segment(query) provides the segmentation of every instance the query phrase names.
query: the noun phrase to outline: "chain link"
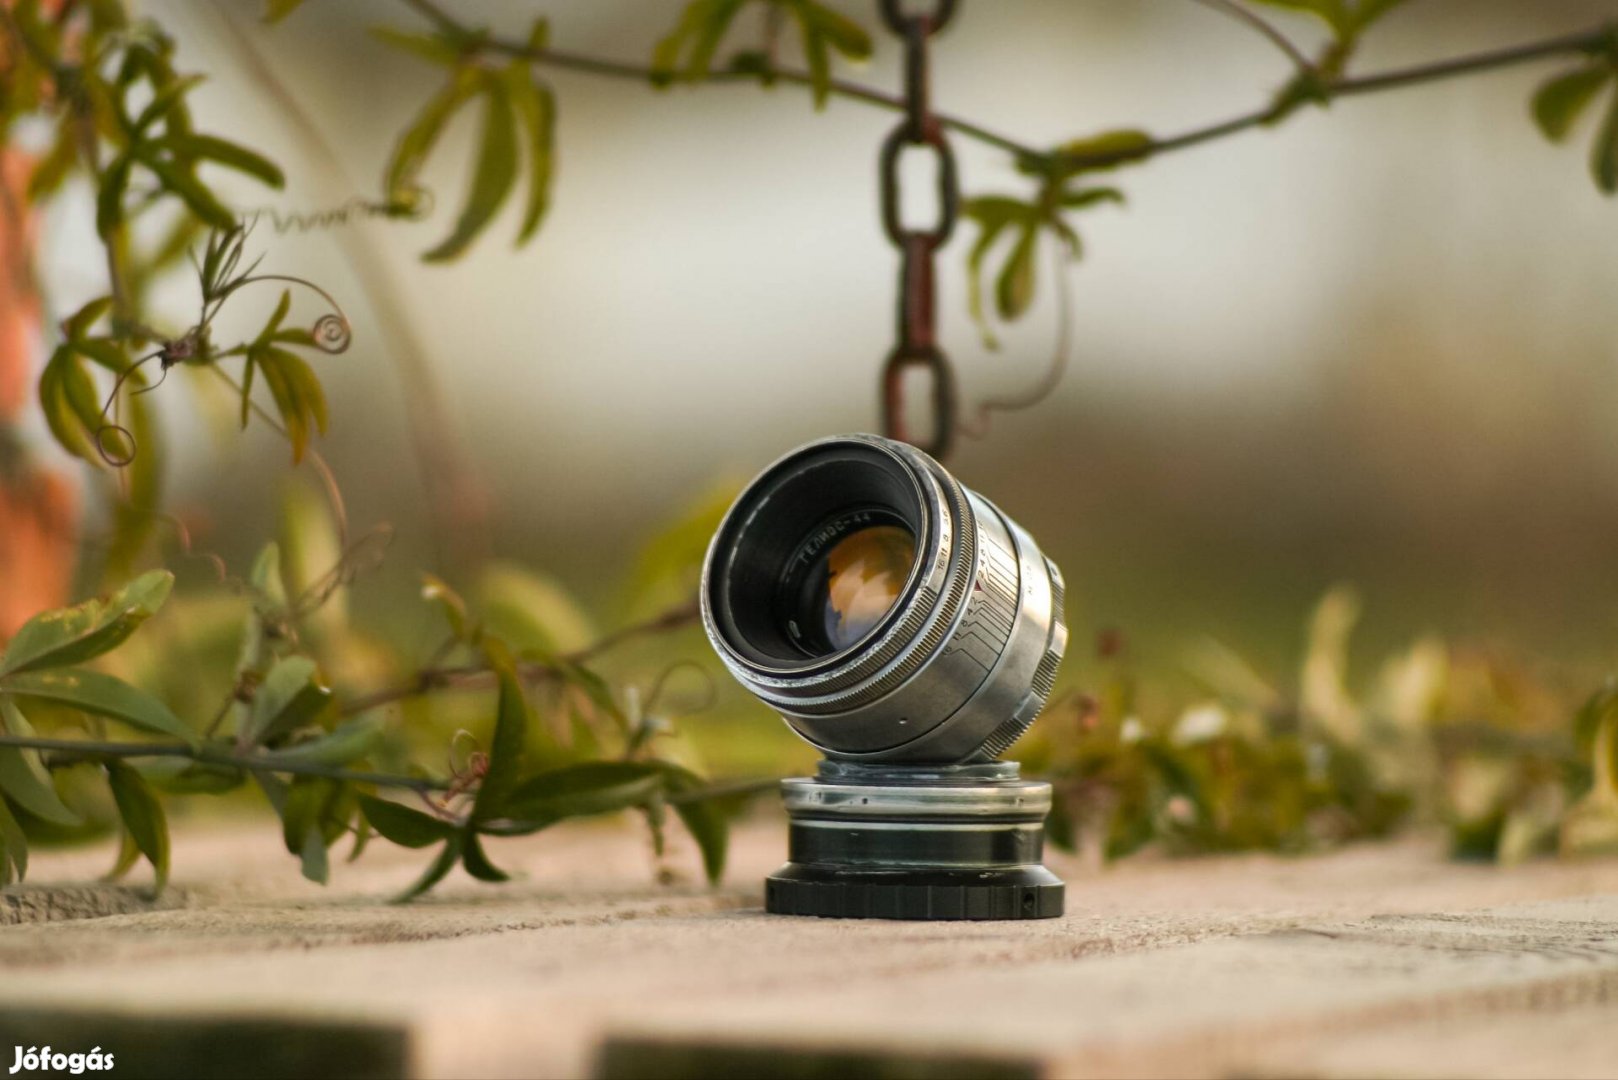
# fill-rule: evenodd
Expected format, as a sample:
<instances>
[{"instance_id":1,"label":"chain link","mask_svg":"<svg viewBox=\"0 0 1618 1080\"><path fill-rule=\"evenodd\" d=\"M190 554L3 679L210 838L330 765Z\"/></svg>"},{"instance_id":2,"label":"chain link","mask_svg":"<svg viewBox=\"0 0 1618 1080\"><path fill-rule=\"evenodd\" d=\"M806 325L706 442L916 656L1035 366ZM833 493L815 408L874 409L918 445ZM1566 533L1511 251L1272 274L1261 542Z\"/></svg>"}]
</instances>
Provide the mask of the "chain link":
<instances>
[{"instance_id":1,"label":"chain link","mask_svg":"<svg viewBox=\"0 0 1618 1080\"><path fill-rule=\"evenodd\" d=\"M936 0L929 12L907 13L899 0L879 0L882 19L891 31L902 38L905 46L905 116L883 142L879 156L882 223L887 236L901 254L896 344L886 361L882 375L882 421L885 435L912 443L940 460L948 453L957 425L957 403L953 369L936 341L936 254L952 234L959 211L959 187L954 154L931 107L928 40L949 22L957 6L956 0ZM938 189L938 216L929 229L906 228L903 222L899 161L906 147L926 147L934 154ZM930 376L932 424L930 436L923 442L908 430L904 417L905 377L914 368Z\"/></svg>"}]
</instances>

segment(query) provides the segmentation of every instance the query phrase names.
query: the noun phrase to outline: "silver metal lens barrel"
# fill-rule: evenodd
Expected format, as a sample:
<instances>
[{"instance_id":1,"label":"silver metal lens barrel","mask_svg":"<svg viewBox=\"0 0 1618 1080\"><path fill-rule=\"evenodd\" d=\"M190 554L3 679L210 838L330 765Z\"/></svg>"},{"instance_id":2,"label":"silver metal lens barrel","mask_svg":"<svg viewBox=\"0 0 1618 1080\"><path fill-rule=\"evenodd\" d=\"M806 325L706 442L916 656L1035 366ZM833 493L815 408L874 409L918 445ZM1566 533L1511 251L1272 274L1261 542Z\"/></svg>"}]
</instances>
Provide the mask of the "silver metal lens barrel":
<instances>
[{"instance_id":1,"label":"silver metal lens barrel","mask_svg":"<svg viewBox=\"0 0 1618 1080\"><path fill-rule=\"evenodd\" d=\"M813 442L777 460L745 489L718 530L705 561L701 598L705 630L722 660L743 686L779 711L794 731L832 758L849 761L943 764L994 760L1027 729L1049 696L1066 643L1061 574L1027 534L983 497L963 487L933 459L908 445L868 435L849 435ZM798 636L793 574L872 521L886 523L913 538L914 554L907 575L888 609L863 636L842 648L806 646Z\"/></svg>"}]
</instances>

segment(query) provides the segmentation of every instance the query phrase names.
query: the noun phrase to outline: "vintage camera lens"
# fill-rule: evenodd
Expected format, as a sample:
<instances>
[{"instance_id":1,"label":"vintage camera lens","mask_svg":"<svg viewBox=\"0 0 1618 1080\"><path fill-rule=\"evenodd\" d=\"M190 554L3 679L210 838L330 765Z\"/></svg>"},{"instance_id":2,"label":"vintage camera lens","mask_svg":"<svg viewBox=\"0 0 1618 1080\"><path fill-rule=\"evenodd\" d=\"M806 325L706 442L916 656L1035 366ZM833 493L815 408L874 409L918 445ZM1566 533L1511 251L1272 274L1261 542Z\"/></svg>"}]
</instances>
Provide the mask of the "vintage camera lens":
<instances>
[{"instance_id":1,"label":"vintage camera lens","mask_svg":"<svg viewBox=\"0 0 1618 1080\"><path fill-rule=\"evenodd\" d=\"M1022 528L916 448L874 436L853 435L822 440L791 452L764 471L740 496L715 536L705 564L702 601L706 629L725 665L749 690L779 711L795 731L835 760L951 764L993 760L1024 732L1048 698L1066 641L1060 573Z\"/></svg>"},{"instance_id":2,"label":"vintage camera lens","mask_svg":"<svg viewBox=\"0 0 1618 1080\"><path fill-rule=\"evenodd\" d=\"M1049 918L1063 912L1064 884L1041 863L1044 820L1052 805L1050 784L1022 778L1015 763L994 760L1025 731L1048 698L1066 642L1061 575L1022 529L919 450L876 436L852 435L814 442L783 457L747 486L720 526L705 562L701 598L705 630L731 674L827 756L816 776L785 780L782 793L790 821L789 861L766 882L765 908L772 913L853 918L950 919Z\"/></svg>"}]
</instances>

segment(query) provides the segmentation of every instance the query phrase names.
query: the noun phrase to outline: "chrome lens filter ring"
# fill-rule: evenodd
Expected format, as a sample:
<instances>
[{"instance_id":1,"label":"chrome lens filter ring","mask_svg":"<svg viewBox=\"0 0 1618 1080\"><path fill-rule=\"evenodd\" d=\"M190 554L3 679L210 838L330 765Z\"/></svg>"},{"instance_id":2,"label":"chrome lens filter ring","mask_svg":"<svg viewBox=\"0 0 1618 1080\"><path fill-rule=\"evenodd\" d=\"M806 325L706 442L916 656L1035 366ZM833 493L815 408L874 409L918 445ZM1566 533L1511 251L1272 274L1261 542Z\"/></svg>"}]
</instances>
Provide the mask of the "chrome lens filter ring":
<instances>
[{"instance_id":1,"label":"chrome lens filter ring","mask_svg":"<svg viewBox=\"0 0 1618 1080\"><path fill-rule=\"evenodd\" d=\"M705 564L701 595L705 629L719 656L740 683L779 712L795 732L833 759L852 762L950 764L992 761L1027 729L1048 698L1066 642L1061 575L1025 531L923 453L904 444L866 434L812 442L775 462L746 488L717 531ZM803 594L793 586L806 568L856 531L874 525L905 529L914 540L915 558L889 609L845 649L828 650L808 638Z\"/></svg>"}]
</instances>

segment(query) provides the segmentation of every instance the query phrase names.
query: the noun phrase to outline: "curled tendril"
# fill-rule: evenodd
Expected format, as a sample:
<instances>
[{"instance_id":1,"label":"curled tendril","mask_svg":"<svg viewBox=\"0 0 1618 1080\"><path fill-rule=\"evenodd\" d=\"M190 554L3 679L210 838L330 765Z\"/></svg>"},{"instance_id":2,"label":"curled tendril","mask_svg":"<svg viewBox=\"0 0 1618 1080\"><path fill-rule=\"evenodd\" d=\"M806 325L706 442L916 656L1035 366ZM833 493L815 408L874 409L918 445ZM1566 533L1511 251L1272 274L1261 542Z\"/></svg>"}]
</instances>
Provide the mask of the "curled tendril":
<instances>
[{"instance_id":1,"label":"curled tendril","mask_svg":"<svg viewBox=\"0 0 1618 1080\"><path fill-rule=\"evenodd\" d=\"M136 442L132 432L120 424L108 422L101 425L97 430L95 436L96 449L103 462L113 468L122 468L132 464L136 455ZM121 443L122 449L113 449L115 442Z\"/></svg>"},{"instance_id":2,"label":"curled tendril","mask_svg":"<svg viewBox=\"0 0 1618 1080\"><path fill-rule=\"evenodd\" d=\"M136 456L137 444L132 432L117 420L117 405L119 393L127 381L136 377L143 366L153 360L164 360L165 352L161 349L138 360L118 375L100 413L101 424L94 433L96 450L104 463L113 468L122 468L131 464ZM162 378L158 383L135 392L143 393L161 384ZM165 361L162 365L165 378L169 364ZM116 441L123 445L118 451L112 448Z\"/></svg>"},{"instance_id":3,"label":"curled tendril","mask_svg":"<svg viewBox=\"0 0 1618 1080\"><path fill-rule=\"evenodd\" d=\"M358 577L380 565L393 538L394 528L391 523L381 522L346 547L333 565L323 574L309 585L291 606L289 614L295 620L304 618L320 608L338 591L350 584Z\"/></svg>"},{"instance_id":4,"label":"curled tendril","mask_svg":"<svg viewBox=\"0 0 1618 1080\"><path fill-rule=\"evenodd\" d=\"M980 403L971 419L961 419L957 428L969 438L979 439L987 435L992 413L1030 409L1044 402L1059 386L1069 365L1072 348L1072 310L1073 300L1071 288L1072 269L1076 261L1072 255L1059 249L1055 256L1055 270L1053 278L1056 285L1057 319L1052 354L1045 371L1034 385L1023 393L986 399Z\"/></svg>"},{"instance_id":5,"label":"curled tendril","mask_svg":"<svg viewBox=\"0 0 1618 1080\"><path fill-rule=\"evenodd\" d=\"M345 352L352 342L352 330L347 318L339 312L322 315L315 323L311 331L315 346L330 355Z\"/></svg>"},{"instance_id":6,"label":"curled tendril","mask_svg":"<svg viewBox=\"0 0 1618 1080\"><path fill-rule=\"evenodd\" d=\"M377 218L420 220L430 215L434 204L433 192L423 187L413 187L397 198L386 201L377 201L357 196L335 207L322 210L282 212L268 207L252 212L248 224L267 218L273 230L279 234L297 233L302 234L342 227L364 220Z\"/></svg>"},{"instance_id":7,"label":"curled tendril","mask_svg":"<svg viewBox=\"0 0 1618 1080\"><path fill-rule=\"evenodd\" d=\"M697 703L684 706L676 710L684 716L705 711L714 705L718 696L717 687L711 671L694 660L684 659L670 664L660 672L647 691L642 708L643 713L650 715L654 714L672 677L681 672L688 671L698 676L702 687L702 695Z\"/></svg>"}]
</instances>

